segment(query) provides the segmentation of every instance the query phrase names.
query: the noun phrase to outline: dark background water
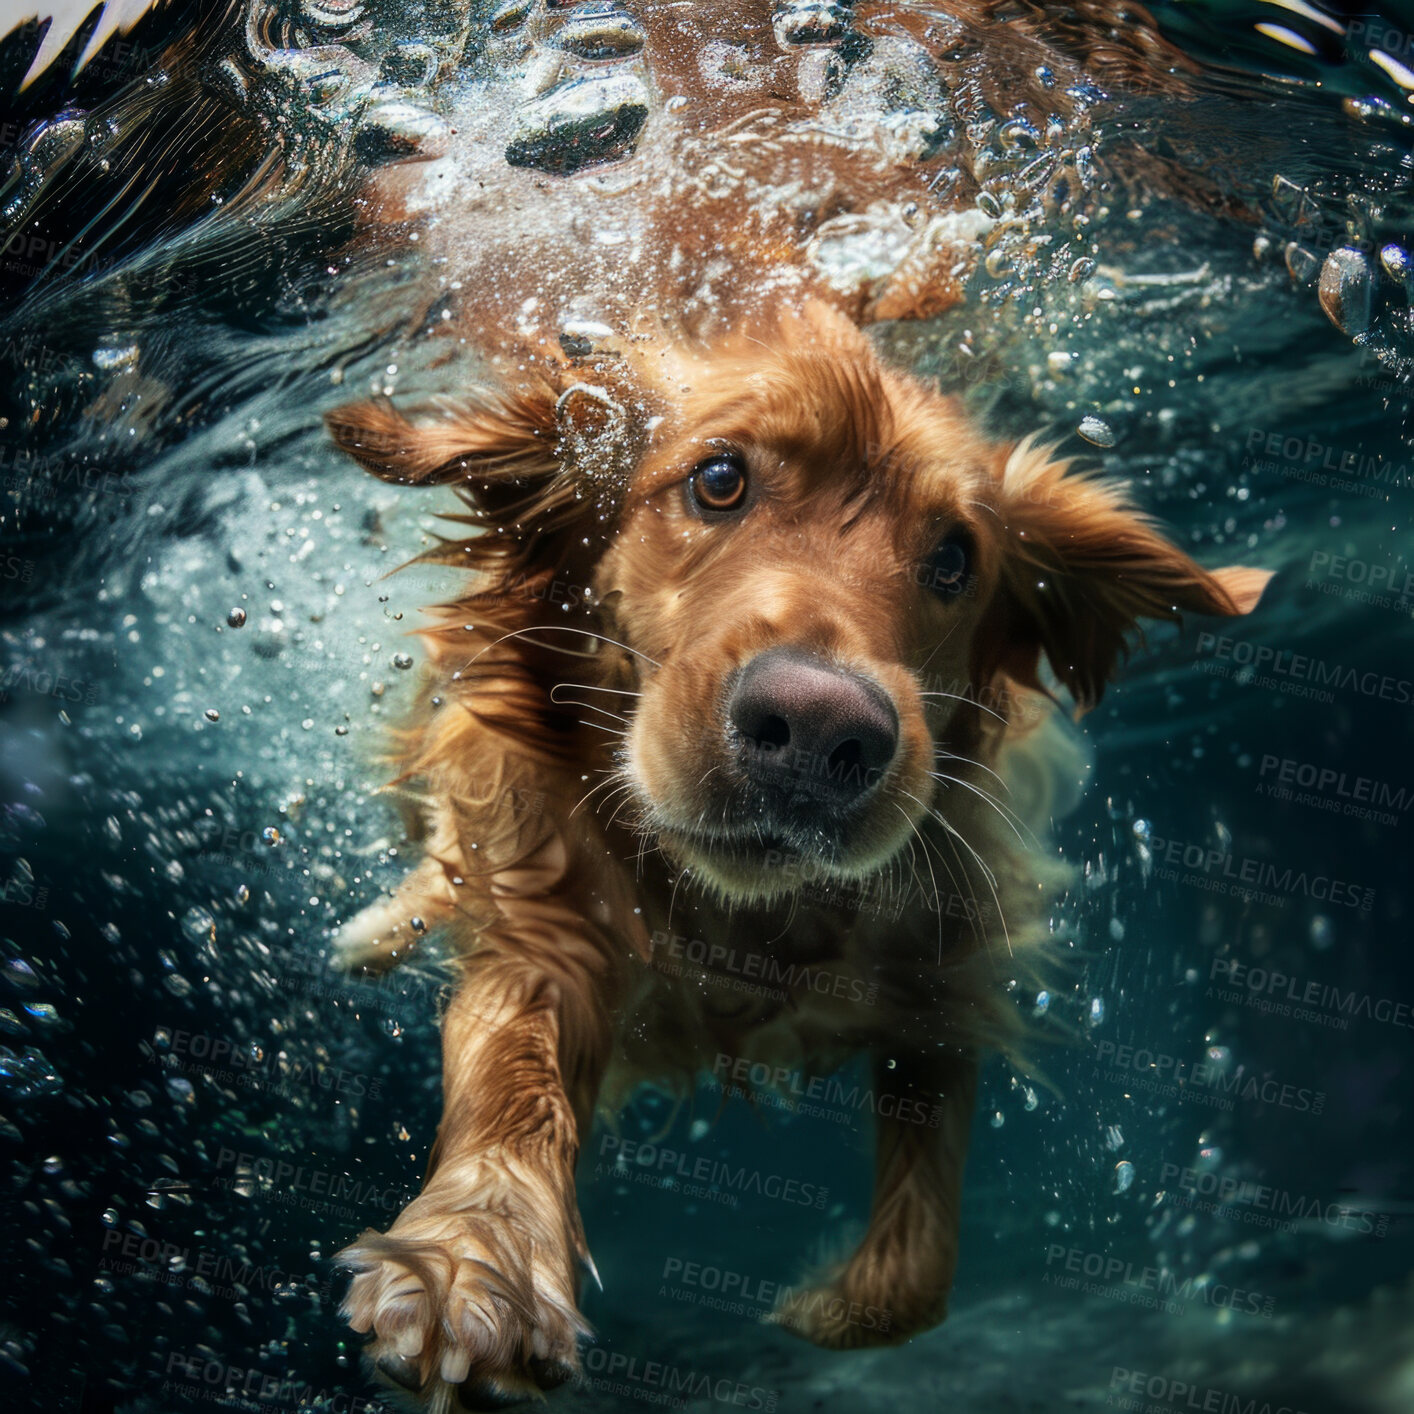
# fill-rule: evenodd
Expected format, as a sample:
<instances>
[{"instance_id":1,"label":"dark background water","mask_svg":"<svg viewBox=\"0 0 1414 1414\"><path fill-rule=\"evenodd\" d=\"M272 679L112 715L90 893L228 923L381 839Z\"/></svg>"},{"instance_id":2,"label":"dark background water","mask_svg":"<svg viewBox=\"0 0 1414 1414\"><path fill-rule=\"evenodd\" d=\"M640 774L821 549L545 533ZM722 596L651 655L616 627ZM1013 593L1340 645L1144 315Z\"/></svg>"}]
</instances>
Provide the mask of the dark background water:
<instances>
[{"instance_id":1,"label":"dark background water","mask_svg":"<svg viewBox=\"0 0 1414 1414\"><path fill-rule=\"evenodd\" d=\"M968 389L1002 423L1069 430L1090 413L1116 434L1104 461L1207 562L1250 561L1278 571L1259 612L1242 623L1157 631L1083 729L1095 762L1091 787L1056 835L1081 879L1056 912L1075 967L1051 1006L1080 1025L1044 1058L1053 1089L990 1064L969 1159L962 1262L948 1323L899 1350L830 1355L760 1323L766 1289L839 1252L868 1213L869 1114L837 1095L818 1116L726 1105L706 1086L689 1114L646 1096L623 1120L622 1137L656 1143L652 1163L614 1163L620 1139L596 1133L585 1148L580 1201L604 1288L584 1297L596 1334L585 1387L554 1396L567 1407L632 1408L710 1375L689 1405L851 1411L938 1404L965 1410L1275 1408L1378 1414L1414 1407L1414 1147L1409 1138L1412 969L1406 871L1413 801L1409 400L1400 354L1411 331L1400 291L1382 276L1372 335L1352 343L1283 260L1284 242L1396 241L1406 224L1407 128L1340 116L1341 97L1403 96L1345 43L1306 58L1252 39L1253 22L1300 24L1286 9L1180 5L1158 12L1184 42L1235 67L1170 135L1211 151L1213 170L1252 191L1280 173L1328 202L1318 230L1283 228L1286 207L1247 225L1151 205L1107 229L1098 312L1071 289L1040 291L1062 332L1032 332L982 288L976 304L995 318L995 376ZM398 825L377 796L371 747L417 676L390 665L430 586L381 575L417 548L425 514L330 458L309 413L332 396L317 331L288 309L246 331L200 287L187 322L148 329L143 362L233 371L190 436L122 448L55 432L66 458L41 469L8 457L0 756L5 868L0 1087L4 1155L0 1373L16 1406L62 1410L347 1409L375 1396L336 1309L343 1286L328 1257L365 1226L384 1227L419 1183L438 1115L435 967L361 987L323 969L329 927L400 871ZM46 321L7 325L21 364L124 363L101 306L77 300ZM819 1206L730 1191L692 1198L662 1178L663 1150L801 1180ZM1057 344L1077 355L1064 375L1045 371ZM1219 1214L1195 1200L1234 1193Z\"/></svg>"}]
</instances>

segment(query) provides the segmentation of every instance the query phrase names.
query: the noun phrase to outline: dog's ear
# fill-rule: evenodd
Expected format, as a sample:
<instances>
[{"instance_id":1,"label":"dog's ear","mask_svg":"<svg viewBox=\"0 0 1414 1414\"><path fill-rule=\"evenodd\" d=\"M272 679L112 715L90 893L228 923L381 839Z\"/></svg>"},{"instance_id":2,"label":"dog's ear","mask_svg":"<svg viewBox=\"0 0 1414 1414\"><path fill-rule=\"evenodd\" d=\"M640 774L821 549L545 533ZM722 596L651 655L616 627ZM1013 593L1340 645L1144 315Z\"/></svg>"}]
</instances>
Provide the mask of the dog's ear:
<instances>
[{"instance_id":1,"label":"dog's ear","mask_svg":"<svg viewBox=\"0 0 1414 1414\"><path fill-rule=\"evenodd\" d=\"M1092 475L1066 475L1070 462L1052 460L1051 449L1028 440L1014 448L1001 468L997 509L1002 525L1001 571L997 589L976 640L974 672L982 683L999 670L1026 687L1038 687L1039 658L1043 653L1082 711L1098 703L1110 676L1126 654L1126 636L1142 618L1177 619L1183 612L1227 616L1246 614L1256 606L1271 574L1255 568L1204 569L1165 537L1152 521L1131 507L1121 487Z\"/></svg>"},{"instance_id":2,"label":"dog's ear","mask_svg":"<svg viewBox=\"0 0 1414 1414\"><path fill-rule=\"evenodd\" d=\"M354 403L327 413L325 420L335 444L379 479L406 485L455 487L493 522L507 516L526 528L546 529L585 502L584 487L590 483L601 500L616 484L632 453L631 419L611 392L593 384L575 383L562 391L546 379L509 392L481 388L458 400L438 399L409 419L385 399Z\"/></svg>"},{"instance_id":3,"label":"dog's ear","mask_svg":"<svg viewBox=\"0 0 1414 1414\"><path fill-rule=\"evenodd\" d=\"M350 404L326 414L325 422L336 445L374 475L389 482L422 486L461 485L474 492L481 485L522 482L552 475L556 469L556 391L547 384L512 393L479 390L462 401L442 400L423 410L412 422L385 399Z\"/></svg>"}]
</instances>

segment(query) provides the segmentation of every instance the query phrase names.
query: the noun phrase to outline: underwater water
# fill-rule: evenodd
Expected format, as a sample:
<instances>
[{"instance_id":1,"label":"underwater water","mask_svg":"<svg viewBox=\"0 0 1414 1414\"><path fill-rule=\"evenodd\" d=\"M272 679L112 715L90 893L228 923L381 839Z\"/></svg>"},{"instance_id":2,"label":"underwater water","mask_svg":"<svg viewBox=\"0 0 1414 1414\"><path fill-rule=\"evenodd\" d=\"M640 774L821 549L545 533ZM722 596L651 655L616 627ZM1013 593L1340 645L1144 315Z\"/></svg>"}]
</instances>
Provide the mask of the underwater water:
<instances>
[{"instance_id":1,"label":"underwater water","mask_svg":"<svg viewBox=\"0 0 1414 1414\"><path fill-rule=\"evenodd\" d=\"M987 1063L968 1162L959 1271L946 1323L898 1348L822 1351L763 1321L779 1289L848 1247L869 1214L872 1120L863 1072L844 1072L801 1104L729 1101L705 1079L691 1107L649 1093L583 1145L579 1197L602 1288L588 1286L583 1380L550 1396L562 1408L825 1411L1302 1410L1309 1414L1393 1414L1414 1408L1414 996L1408 867L1414 798L1414 567L1410 556L1414 339L1414 9L1174 2L1153 8L1164 35L1207 66L1182 105L1158 94L1109 111L1095 94L1087 142L1129 142L1203 171L1217 197L1200 204L1154 189L1087 208L1084 233L1048 203L976 263L961 305L876 331L882 347L1012 436L1040 429L1117 475L1202 563L1255 563L1277 574L1252 618L1155 626L1082 730L1093 768L1054 840L1076 873L1051 922L1071 966L1056 994L1016 998L1025 1015L1059 1021L1036 1077ZM411 316L417 254L353 244L336 183L309 180L276 219L239 201L225 225L163 215L161 184L93 261L64 254L110 207L97 186L4 248L0 552L0 1255L0 1407L86 1411L369 1409L394 1407L361 1368L332 1255L366 1227L384 1229L418 1190L440 1114L437 1014L450 978L431 952L374 981L330 969L333 929L399 878L412 849L386 797L377 747L423 680L418 610L455 589L450 571L398 567L427 546L451 500L410 498L335 455L318 415L358 391L409 399L442 388L439 357ZM0 197L5 222L29 222L55 181L44 164L82 140L111 88L184 82L152 71L185 11L135 31L125 58L16 92L32 51L4 50L15 164ZM452 48L514 6L390 8L400 43L433 31ZM447 80L443 105L475 122L499 100L494 50ZM319 116L273 108L313 169L353 120L331 103ZM388 100L372 162L423 120ZM749 1177L689 1191L679 1175L701 1157Z\"/></svg>"}]
</instances>

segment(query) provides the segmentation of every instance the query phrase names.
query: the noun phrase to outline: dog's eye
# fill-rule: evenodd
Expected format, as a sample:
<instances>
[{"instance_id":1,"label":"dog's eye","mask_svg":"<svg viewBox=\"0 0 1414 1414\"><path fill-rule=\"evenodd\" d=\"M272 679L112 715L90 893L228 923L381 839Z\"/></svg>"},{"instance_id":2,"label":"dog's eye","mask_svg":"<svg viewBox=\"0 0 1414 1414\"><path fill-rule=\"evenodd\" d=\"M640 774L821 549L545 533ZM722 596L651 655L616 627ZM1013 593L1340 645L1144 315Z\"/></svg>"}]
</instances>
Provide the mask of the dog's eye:
<instances>
[{"instance_id":1,"label":"dog's eye","mask_svg":"<svg viewBox=\"0 0 1414 1414\"><path fill-rule=\"evenodd\" d=\"M747 488L747 477L744 462L737 454L716 454L698 464L689 478L688 487L691 498L698 508L710 512L720 513L737 509L745 503Z\"/></svg>"},{"instance_id":2,"label":"dog's eye","mask_svg":"<svg viewBox=\"0 0 1414 1414\"><path fill-rule=\"evenodd\" d=\"M966 584L970 561L969 549L964 537L954 535L944 540L934 551L926 562L926 574L922 577L927 587L941 596L946 597L961 592Z\"/></svg>"}]
</instances>

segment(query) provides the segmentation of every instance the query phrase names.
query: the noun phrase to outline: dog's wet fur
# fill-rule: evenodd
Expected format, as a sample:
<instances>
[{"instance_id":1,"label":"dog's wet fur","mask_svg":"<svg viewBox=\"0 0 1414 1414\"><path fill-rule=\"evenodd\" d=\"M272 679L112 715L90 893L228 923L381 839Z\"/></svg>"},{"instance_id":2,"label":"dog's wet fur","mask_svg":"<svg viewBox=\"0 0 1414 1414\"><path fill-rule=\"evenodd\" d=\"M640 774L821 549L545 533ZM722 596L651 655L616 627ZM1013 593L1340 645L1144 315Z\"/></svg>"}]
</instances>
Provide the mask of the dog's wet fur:
<instances>
[{"instance_id":1,"label":"dog's wet fur","mask_svg":"<svg viewBox=\"0 0 1414 1414\"><path fill-rule=\"evenodd\" d=\"M383 1372L435 1404L457 1398L468 1407L558 1384L577 1371L578 1284L589 1260L575 1199L574 1163L597 1110L612 1113L640 1083L685 1089L721 1055L820 1075L867 1051L880 1096L873 1212L861 1245L778 1318L807 1338L832 1348L903 1340L944 1318L957 1253L959 1199L979 1057L990 1048L1018 1055L1024 1039L1013 991L1032 994L1045 972L1046 914L1061 869L1007 796L1013 756L1046 742L1042 659L1079 709L1097 702L1139 619L1247 613L1262 594L1265 571L1200 568L1104 480L1075 472L1038 443L993 444L955 402L882 363L868 337L839 312L811 304L704 348L649 341L591 371L569 366L406 418L386 401L346 406L328 419L336 443L371 471L396 483L453 485L467 504L464 532L434 555L476 573L475 588L421 634L436 681L397 741L398 781L416 790L425 859L396 894L352 921L339 940L348 964L387 967L437 928L456 957L461 979L443 1021L445 1108L424 1191L385 1235L366 1233L341 1255L356 1274L345 1310ZM710 962L732 950L750 976L830 973L838 985L746 992ZM821 893L831 886L908 899L902 910L840 908ZM663 940L686 935L705 946L667 954ZM873 1306L889 1319L867 1326L846 1313ZM584 586L566 613L552 585Z\"/></svg>"}]
</instances>

